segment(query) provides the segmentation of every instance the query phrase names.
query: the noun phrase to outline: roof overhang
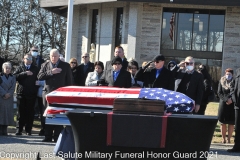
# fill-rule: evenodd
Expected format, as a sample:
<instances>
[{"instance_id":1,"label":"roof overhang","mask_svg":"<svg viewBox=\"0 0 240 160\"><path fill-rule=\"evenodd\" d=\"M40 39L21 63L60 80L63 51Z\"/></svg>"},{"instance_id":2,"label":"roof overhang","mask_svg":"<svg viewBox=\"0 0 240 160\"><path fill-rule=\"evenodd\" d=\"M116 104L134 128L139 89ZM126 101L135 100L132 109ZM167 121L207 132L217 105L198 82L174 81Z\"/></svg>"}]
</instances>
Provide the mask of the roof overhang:
<instances>
[{"instance_id":1,"label":"roof overhang","mask_svg":"<svg viewBox=\"0 0 240 160\"><path fill-rule=\"evenodd\" d=\"M240 6L240 0L172 0L172 2L169 0L74 0L74 5L87 4L97 3L114 2L118 2L116 1L123 2L142 2L161 3L168 3L181 4L200 5L206 5L225 6ZM40 0L40 6L50 11L65 17L67 16L67 10L68 0L57 0L59 1L51 0Z\"/></svg>"}]
</instances>

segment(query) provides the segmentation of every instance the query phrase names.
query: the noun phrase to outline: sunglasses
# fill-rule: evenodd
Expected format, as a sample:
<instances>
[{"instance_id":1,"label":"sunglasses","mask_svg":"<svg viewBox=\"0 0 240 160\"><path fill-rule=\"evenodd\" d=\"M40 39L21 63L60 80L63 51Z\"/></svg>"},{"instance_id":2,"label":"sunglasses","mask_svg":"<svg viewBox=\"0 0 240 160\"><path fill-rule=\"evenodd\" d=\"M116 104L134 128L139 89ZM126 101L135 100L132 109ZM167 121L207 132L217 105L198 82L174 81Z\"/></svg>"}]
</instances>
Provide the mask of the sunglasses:
<instances>
[{"instance_id":1,"label":"sunglasses","mask_svg":"<svg viewBox=\"0 0 240 160\"><path fill-rule=\"evenodd\" d=\"M38 52L38 50L31 50L34 52Z\"/></svg>"},{"instance_id":2,"label":"sunglasses","mask_svg":"<svg viewBox=\"0 0 240 160\"><path fill-rule=\"evenodd\" d=\"M155 63L158 63L162 61L160 61L155 61Z\"/></svg>"},{"instance_id":3,"label":"sunglasses","mask_svg":"<svg viewBox=\"0 0 240 160\"><path fill-rule=\"evenodd\" d=\"M185 62L186 65L193 65L193 62Z\"/></svg>"},{"instance_id":4,"label":"sunglasses","mask_svg":"<svg viewBox=\"0 0 240 160\"><path fill-rule=\"evenodd\" d=\"M121 65L121 63L114 63L114 65Z\"/></svg>"},{"instance_id":5,"label":"sunglasses","mask_svg":"<svg viewBox=\"0 0 240 160\"><path fill-rule=\"evenodd\" d=\"M27 60L32 61L32 58L24 58Z\"/></svg>"},{"instance_id":6,"label":"sunglasses","mask_svg":"<svg viewBox=\"0 0 240 160\"><path fill-rule=\"evenodd\" d=\"M89 56L82 56L82 58L87 58Z\"/></svg>"},{"instance_id":7,"label":"sunglasses","mask_svg":"<svg viewBox=\"0 0 240 160\"><path fill-rule=\"evenodd\" d=\"M76 62L69 62L72 64L76 64Z\"/></svg>"}]
</instances>

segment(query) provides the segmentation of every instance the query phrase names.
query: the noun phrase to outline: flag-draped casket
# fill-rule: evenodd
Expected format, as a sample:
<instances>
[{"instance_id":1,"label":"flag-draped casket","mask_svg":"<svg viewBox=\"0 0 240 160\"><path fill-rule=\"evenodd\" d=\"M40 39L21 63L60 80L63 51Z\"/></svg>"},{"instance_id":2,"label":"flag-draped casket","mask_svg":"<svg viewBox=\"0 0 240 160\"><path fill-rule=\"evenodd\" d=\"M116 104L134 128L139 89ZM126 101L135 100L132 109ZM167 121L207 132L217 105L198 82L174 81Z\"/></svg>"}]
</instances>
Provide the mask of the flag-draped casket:
<instances>
[{"instance_id":1,"label":"flag-draped casket","mask_svg":"<svg viewBox=\"0 0 240 160\"><path fill-rule=\"evenodd\" d=\"M158 100L165 101L165 108L167 112L182 113L187 113L191 112L194 108L194 102L192 99L181 93L163 89L161 88L127 88L105 87L88 87L71 86L67 87L63 87L56 90L48 94L47 94L46 98L49 104L44 114L47 118L46 123L49 124L53 124L70 125L70 124L64 113L69 110L78 109L84 112L108 112L112 110L114 101L117 98L129 98L133 99L134 98L138 99L138 98L150 100Z\"/></svg>"}]
</instances>

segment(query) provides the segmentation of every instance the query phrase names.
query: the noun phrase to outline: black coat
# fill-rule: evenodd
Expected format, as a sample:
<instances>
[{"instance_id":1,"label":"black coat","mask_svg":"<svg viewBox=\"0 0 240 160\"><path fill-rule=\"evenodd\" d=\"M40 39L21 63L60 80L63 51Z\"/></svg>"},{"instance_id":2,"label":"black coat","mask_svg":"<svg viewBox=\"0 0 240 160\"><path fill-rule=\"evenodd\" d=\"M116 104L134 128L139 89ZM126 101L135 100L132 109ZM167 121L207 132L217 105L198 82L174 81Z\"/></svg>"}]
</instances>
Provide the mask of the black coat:
<instances>
[{"instance_id":1,"label":"black coat","mask_svg":"<svg viewBox=\"0 0 240 160\"><path fill-rule=\"evenodd\" d=\"M0 57L0 65L1 67L0 72L2 72L2 66L4 62L4 59Z\"/></svg>"},{"instance_id":2,"label":"black coat","mask_svg":"<svg viewBox=\"0 0 240 160\"><path fill-rule=\"evenodd\" d=\"M105 70L108 70L113 69L112 66L112 61L107 61L105 66ZM120 69L127 70L128 64L129 63L125 58L122 63L122 68Z\"/></svg>"},{"instance_id":3,"label":"black coat","mask_svg":"<svg viewBox=\"0 0 240 160\"><path fill-rule=\"evenodd\" d=\"M78 77L76 81L74 82L78 85L81 86L85 86L85 82L88 74L89 72L93 72L94 70L94 64L90 62L88 63L88 67L85 73L84 72L84 65L83 63L81 64L77 67L77 77Z\"/></svg>"},{"instance_id":4,"label":"black coat","mask_svg":"<svg viewBox=\"0 0 240 160\"><path fill-rule=\"evenodd\" d=\"M18 83L17 88L17 92L18 96L22 95L30 97L34 97L37 96L38 87L36 84L37 79L37 75L39 71L38 67L32 64L31 65L29 70L27 71L30 71L34 74L30 76L28 76L26 72L27 70L24 64L22 63L21 65L17 67L13 74L14 75L16 75L16 80Z\"/></svg>"},{"instance_id":5,"label":"black coat","mask_svg":"<svg viewBox=\"0 0 240 160\"><path fill-rule=\"evenodd\" d=\"M211 90L211 85L208 79L204 79L203 84L203 93L201 105L206 104L210 103L209 102L209 99L208 98L210 94Z\"/></svg>"},{"instance_id":6,"label":"black coat","mask_svg":"<svg viewBox=\"0 0 240 160\"><path fill-rule=\"evenodd\" d=\"M236 76L233 81L231 85L232 85L231 91L230 95L231 94L233 102L235 103L235 109L239 109L240 107L240 68L236 70L236 74L235 74Z\"/></svg>"},{"instance_id":7,"label":"black coat","mask_svg":"<svg viewBox=\"0 0 240 160\"><path fill-rule=\"evenodd\" d=\"M72 75L71 69L69 64L65 62L59 61L57 68L61 68L62 70L61 72L57 74L53 74L51 73L53 68L52 63L49 61L42 64L41 69L38 75L38 79L41 80L45 80L45 85L43 89L44 93L45 94L46 94L57 89L61 87L68 86L72 85L73 84Z\"/></svg>"},{"instance_id":8,"label":"black coat","mask_svg":"<svg viewBox=\"0 0 240 160\"><path fill-rule=\"evenodd\" d=\"M218 88L218 95L220 99L218 113L218 118L221 123L228 124L234 124L235 118L234 102L233 104L227 105L226 103L229 98L231 98L230 92L231 88L226 87L223 86L223 82L225 79L225 77L222 77L219 83Z\"/></svg>"},{"instance_id":9,"label":"black coat","mask_svg":"<svg viewBox=\"0 0 240 160\"><path fill-rule=\"evenodd\" d=\"M115 87L126 88L130 88L131 86L131 74L127 71L121 69L119 74L115 82L114 83L113 76L113 69L108 70L104 71L104 72L101 78L100 77L100 81L104 81L108 86Z\"/></svg>"},{"instance_id":10,"label":"black coat","mask_svg":"<svg viewBox=\"0 0 240 160\"><path fill-rule=\"evenodd\" d=\"M79 73L77 69L77 67L73 67L75 68L71 68L73 79L73 85L79 85L76 83L78 80L78 73Z\"/></svg>"},{"instance_id":11,"label":"black coat","mask_svg":"<svg viewBox=\"0 0 240 160\"><path fill-rule=\"evenodd\" d=\"M196 104L202 105L201 104L203 93L203 87L204 89L203 82L203 75L199 73L196 71L195 70L192 74L188 88L186 91L186 95L191 98L195 101L195 105ZM178 91L178 87L184 77L187 73L178 72L176 77L175 84L175 91Z\"/></svg>"},{"instance_id":12,"label":"black coat","mask_svg":"<svg viewBox=\"0 0 240 160\"><path fill-rule=\"evenodd\" d=\"M147 69L144 71L140 66L140 68L135 75L135 79L144 82L144 87L151 88L162 88L170 90L174 90L174 77L171 71L170 71L164 67L162 69L158 77L156 79L156 70L155 68L151 69Z\"/></svg>"}]
</instances>

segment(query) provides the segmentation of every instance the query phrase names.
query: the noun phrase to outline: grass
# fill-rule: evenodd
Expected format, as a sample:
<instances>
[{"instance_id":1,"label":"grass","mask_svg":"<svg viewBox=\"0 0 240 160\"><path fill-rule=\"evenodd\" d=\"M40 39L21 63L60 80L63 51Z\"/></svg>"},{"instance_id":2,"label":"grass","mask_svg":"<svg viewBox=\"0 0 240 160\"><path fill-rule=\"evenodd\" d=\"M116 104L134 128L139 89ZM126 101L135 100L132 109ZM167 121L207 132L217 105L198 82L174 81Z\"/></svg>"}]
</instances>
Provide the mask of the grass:
<instances>
[{"instance_id":1,"label":"grass","mask_svg":"<svg viewBox=\"0 0 240 160\"><path fill-rule=\"evenodd\" d=\"M217 116L218 112L219 103L218 103L213 102L209 103L205 112L205 115L210 115ZM220 127L220 125L221 124L217 123L214 133L212 140L212 143L221 143L222 139ZM234 141L234 138L231 138L231 143L235 142ZM233 137L235 134L236 133L233 133Z\"/></svg>"}]
</instances>

